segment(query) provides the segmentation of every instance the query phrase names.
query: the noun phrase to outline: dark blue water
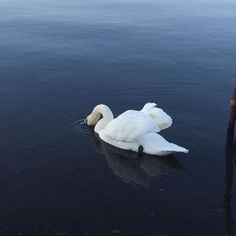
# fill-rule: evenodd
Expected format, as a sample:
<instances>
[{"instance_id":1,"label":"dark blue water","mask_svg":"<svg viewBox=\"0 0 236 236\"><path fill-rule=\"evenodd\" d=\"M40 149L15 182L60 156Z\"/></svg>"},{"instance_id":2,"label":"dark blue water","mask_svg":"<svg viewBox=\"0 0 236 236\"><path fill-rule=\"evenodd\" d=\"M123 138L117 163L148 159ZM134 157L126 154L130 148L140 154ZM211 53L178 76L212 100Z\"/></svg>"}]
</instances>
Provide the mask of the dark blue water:
<instances>
[{"instance_id":1,"label":"dark blue water","mask_svg":"<svg viewBox=\"0 0 236 236\"><path fill-rule=\"evenodd\" d=\"M225 186L225 148L226 130L229 102L236 76L236 3L232 0L193 1L163 0L157 1L125 0L31 1L1 0L0 5L0 169L0 236L22 235L26 236L43 235L142 235L195 236L226 235L229 231L233 236L236 231L231 219L236 219L236 191L233 185L231 204L230 198L225 200L230 207L224 207ZM148 101L155 102L172 116L174 123L172 127L161 133L165 138L188 148L191 152L187 155L179 154L165 158L156 157L139 159L129 154L118 151L109 147L96 138L91 130L75 122L86 117L94 106L100 103L108 104L116 116L127 109L140 109Z\"/></svg>"}]
</instances>

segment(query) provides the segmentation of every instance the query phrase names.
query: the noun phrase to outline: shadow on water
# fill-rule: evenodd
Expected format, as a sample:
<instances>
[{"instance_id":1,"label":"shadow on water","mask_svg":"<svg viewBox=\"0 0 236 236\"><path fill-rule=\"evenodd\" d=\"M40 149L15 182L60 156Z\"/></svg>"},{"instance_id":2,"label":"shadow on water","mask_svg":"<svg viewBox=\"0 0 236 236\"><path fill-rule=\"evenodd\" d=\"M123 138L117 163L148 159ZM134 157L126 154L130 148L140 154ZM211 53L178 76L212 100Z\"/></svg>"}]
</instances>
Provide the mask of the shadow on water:
<instances>
[{"instance_id":1,"label":"shadow on water","mask_svg":"<svg viewBox=\"0 0 236 236\"><path fill-rule=\"evenodd\" d=\"M168 175L169 169L175 169L182 170L183 168L182 164L172 155L164 157L145 155L139 156L137 153L117 148L106 143L101 140L97 136L94 132L93 128L88 127L90 139L96 151L97 152L103 154L105 157L109 167L112 171L114 175L120 178L124 183L134 184L145 187L149 187L151 178L155 177Z\"/></svg>"},{"instance_id":2,"label":"shadow on water","mask_svg":"<svg viewBox=\"0 0 236 236\"><path fill-rule=\"evenodd\" d=\"M235 130L236 108L236 85L235 85L233 98L231 100L231 109L230 109L228 125L227 132L225 148L225 189L224 198L225 220L225 235L232 235L233 225L233 220L231 208L232 196L233 180L234 168L234 164L236 167L236 149Z\"/></svg>"}]
</instances>

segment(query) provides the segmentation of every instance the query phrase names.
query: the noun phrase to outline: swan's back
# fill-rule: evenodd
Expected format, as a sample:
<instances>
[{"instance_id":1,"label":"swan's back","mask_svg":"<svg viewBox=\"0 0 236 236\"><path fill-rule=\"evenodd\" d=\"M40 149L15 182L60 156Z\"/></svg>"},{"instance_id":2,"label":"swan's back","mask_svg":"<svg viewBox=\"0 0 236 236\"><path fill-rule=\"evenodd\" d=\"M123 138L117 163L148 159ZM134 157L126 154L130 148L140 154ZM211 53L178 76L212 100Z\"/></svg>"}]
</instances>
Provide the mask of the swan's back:
<instances>
[{"instance_id":1,"label":"swan's back","mask_svg":"<svg viewBox=\"0 0 236 236\"><path fill-rule=\"evenodd\" d=\"M152 133L159 132L160 129L156 125L154 121L146 114L140 111L128 110L120 115L109 123L105 128L99 132L99 136L101 135L104 139L109 140L113 140L125 142L131 142L135 140L139 137L144 135L148 133Z\"/></svg>"}]
</instances>

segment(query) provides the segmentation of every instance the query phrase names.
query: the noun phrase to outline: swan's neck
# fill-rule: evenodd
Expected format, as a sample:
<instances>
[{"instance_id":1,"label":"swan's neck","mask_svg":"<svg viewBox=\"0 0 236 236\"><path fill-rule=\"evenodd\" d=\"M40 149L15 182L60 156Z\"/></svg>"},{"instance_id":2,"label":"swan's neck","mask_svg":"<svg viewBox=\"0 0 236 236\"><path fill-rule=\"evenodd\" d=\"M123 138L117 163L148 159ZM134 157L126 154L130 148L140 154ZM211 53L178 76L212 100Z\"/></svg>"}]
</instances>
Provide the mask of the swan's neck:
<instances>
[{"instance_id":1,"label":"swan's neck","mask_svg":"<svg viewBox=\"0 0 236 236\"><path fill-rule=\"evenodd\" d=\"M101 104L99 105L97 105L93 110L90 116L92 125L95 125L95 132L97 132L97 133L101 130L105 128L110 121L114 119L113 114L108 106ZM102 119L100 119L100 116L102 116Z\"/></svg>"}]
</instances>

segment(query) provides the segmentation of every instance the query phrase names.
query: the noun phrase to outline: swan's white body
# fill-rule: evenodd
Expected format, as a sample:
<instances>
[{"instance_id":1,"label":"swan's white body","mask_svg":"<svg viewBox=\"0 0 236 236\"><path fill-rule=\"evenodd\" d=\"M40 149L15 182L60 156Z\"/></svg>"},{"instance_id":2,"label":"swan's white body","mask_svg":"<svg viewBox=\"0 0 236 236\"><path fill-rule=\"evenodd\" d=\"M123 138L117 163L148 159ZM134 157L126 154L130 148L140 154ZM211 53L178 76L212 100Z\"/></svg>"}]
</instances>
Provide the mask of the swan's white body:
<instances>
[{"instance_id":1,"label":"swan's white body","mask_svg":"<svg viewBox=\"0 0 236 236\"><path fill-rule=\"evenodd\" d=\"M90 115L86 119L88 125L95 125L95 131L103 141L119 148L133 151L138 152L141 145L143 150L143 152L147 154L156 155L167 155L176 152L183 152L187 153L188 150L175 144L170 143L157 133L158 132L163 129L170 127L172 123L171 117L165 113L162 109L156 107L156 103L147 103L141 111L129 110L123 113L114 119L111 111L108 106L102 104L95 107ZM99 118L102 114L102 119Z\"/></svg>"}]
</instances>

